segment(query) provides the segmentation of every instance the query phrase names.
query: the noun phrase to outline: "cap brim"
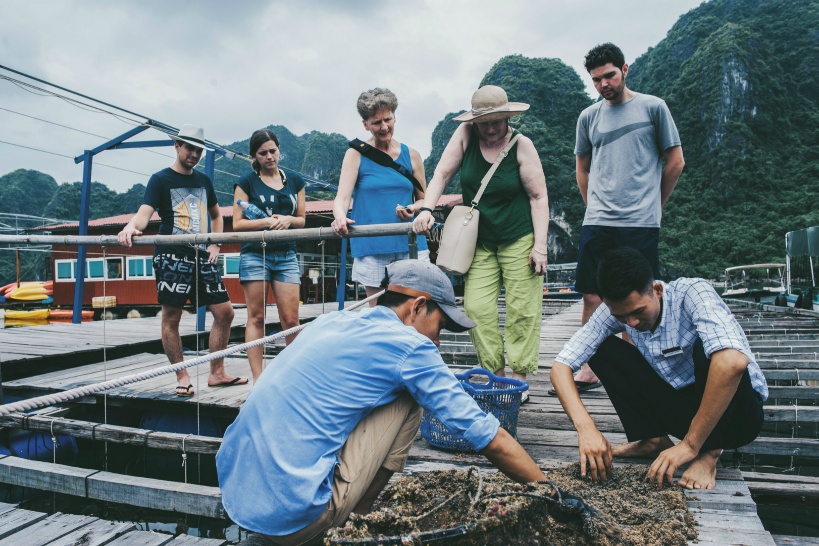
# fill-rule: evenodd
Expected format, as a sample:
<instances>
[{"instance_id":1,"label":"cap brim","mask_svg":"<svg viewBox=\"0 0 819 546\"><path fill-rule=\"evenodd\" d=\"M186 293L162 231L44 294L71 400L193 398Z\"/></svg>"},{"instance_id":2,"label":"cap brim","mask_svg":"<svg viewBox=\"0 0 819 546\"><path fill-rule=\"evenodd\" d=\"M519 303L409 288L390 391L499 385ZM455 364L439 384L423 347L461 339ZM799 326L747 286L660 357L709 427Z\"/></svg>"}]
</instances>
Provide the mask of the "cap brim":
<instances>
[{"instance_id":1,"label":"cap brim","mask_svg":"<svg viewBox=\"0 0 819 546\"><path fill-rule=\"evenodd\" d=\"M446 316L447 320L445 328L450 331L455 332L462 332L475 327L476 325L472 320L467 317L465 313L456 307L451 305L435 302Z\"/></svg>"},{"instance_id":2,"label":"cap brim","mask_svg":"<svg viewBox=\"0 0 819 546\"><path fill-rule=\"evenodd\" d=\"M184 138L176 136L170 137L175 141L180 142L184 142L191 145L196 147L202 149L209 151L214 151L213 148L206 146L199 142L194 141Z\"/></svg>"}]
</instances>

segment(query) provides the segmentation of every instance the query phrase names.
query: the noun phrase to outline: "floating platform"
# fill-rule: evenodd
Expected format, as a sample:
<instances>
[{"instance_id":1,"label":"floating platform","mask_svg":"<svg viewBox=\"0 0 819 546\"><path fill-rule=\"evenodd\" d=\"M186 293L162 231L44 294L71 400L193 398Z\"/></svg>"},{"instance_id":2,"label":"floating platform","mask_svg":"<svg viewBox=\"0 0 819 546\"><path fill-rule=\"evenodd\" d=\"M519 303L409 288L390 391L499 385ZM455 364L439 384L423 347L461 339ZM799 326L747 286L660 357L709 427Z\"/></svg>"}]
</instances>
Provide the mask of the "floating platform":
<instances>
[{"instance_id":1,"label":"floating platform","mask_svg":"<svg viewBox=\"0 0 819 546\"><path fill-rule=\"evenodd\" d=\"M539 374L529 377L531 400L521 408L517 439L543 468L552 468L578 461L577 435L556 398L545 394L551 386L548 375L553 359L580 324L582 302L544 301L543 324L541 329ZM685 491L700 534L697 544L819 544L819 540L788 536L774 537L762 527L753 498L754 491L788 490L815 505L819 492L819 479L806 478L799 489L783 485L783 477L770 474L756 474L746 481L740 469L718 468L716 490ZM789 378L796 369L819 372L819 346L814 352L811 343L819 344L819 326L816 317L762 314L758 310L739 308L736 315L747 332L766 376ZM192 412L207 409L209 414L235 415L252 387L207 388L207 366L189 369L197 393L188 399L173 395L174 377L165 376L82 399L79 403L185 408ZM141 354L3 383L5 393L25 397L60 391L165 365L163 354ZM180 445L190 453L215 454L222 439L154 432L115 426L32 418L9 423L7 417L4 426L26 425L39 430L70 431L97 439L180 451ZM112 491L108 499L114 502L139 502L140 497L157 499L156 492L183 487L200 487L178 508L186 513L213 516L221 512L219 488L127 477L123 476L113 485L97 485L105 491ZM815 397L816 387L791 392L804 386L772 386L771 402L765 408L767 420L787 426L819 421L815 406L795 406L787 401ZM418 436L413 446L406 472L476 465L488 469L488 461L481 456L445 452L432 448ZM793 437L762 437L735 453L754 455L819 454L819 439ZM625 434L603 388L584 393L583 400L598 425L612 444L625 442ZM441 354L456 372L476 366L476 355L465 334L443 334ZM248 377L249 365L241 354L225 360L227 373ZM29 463L32 480L43 483L42 474L61 474L65 471L49 467L50 463ZM8 456L0 461L0 476L18 474L19 470L2 472L3 466L21 461ZM787 343L788 335L810 347L803 353ZM158 323L139 323L158 333ZM649 460L618 461L622 464L648 463ZM722 458L728 463L735 455L733 451ZM132 484L133 491L124 491L122 483ZM776 345L782 349L778 354L768 350ZM83 477L85 487L96 481ZM131 325L136 321L108 321ZM76 495L98 495L87 490ZM275 365L275 358L270 358L267 365ZM132 330L131 337L143 335ZM88 474L103 474L88 469ZM141 490L153 492L142 496Z\"/></svg>"}]
</instances>

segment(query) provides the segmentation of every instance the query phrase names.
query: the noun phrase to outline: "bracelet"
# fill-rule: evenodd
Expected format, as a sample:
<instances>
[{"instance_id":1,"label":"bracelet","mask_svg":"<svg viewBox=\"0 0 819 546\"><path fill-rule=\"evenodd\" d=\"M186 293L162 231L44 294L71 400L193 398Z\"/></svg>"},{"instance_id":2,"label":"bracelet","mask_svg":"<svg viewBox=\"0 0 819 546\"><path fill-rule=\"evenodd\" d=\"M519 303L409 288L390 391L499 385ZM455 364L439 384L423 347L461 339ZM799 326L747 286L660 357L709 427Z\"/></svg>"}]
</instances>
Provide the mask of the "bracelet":
<instances>
[{"instance_id":1,"label":"bracelet","mask_svg":"<svg viewBox=\"0 0 819 546\"><path fill-rule=\"evenodd\" d=\"M430 212L431 215L433 213L433 209L431 209L427 207L420 207L418 210L419 215L420 213L425 211Z\"/></svg>"},{"instance_id":2,"label":"bracelet","mask_svg":"<svg viewBox=\"0 0 819 546\"><path fill-rule=\"evenodd\" d=\"M547 256L547 252L543 252L538 250L537 248L533 247L533 251L544 256Z\"/></svg>"}]
</instances>

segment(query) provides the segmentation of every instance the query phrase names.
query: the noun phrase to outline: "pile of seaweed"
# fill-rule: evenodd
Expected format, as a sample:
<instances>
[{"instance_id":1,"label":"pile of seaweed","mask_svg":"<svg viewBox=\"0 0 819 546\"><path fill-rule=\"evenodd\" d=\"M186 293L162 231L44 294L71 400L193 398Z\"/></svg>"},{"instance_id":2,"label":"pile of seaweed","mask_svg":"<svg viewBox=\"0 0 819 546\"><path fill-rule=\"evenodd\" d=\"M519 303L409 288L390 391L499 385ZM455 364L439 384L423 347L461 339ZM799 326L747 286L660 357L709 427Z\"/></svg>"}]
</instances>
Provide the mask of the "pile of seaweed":
<instances>
[{"instance_id":1,"label":"pile of seaweed","mask_svg":"<svg viewBox=\"0 0 819 546\"><path fill-rule=\"evenodd\" d=\"M606 484L595 484L579 476L579 464L548 471L549 480L561 491L580 497L593 509L584 514L560 509L554 500L554 487L549 484L516 484L500 473L484 473L477 469L432 471L399 478L382 493L370 514L364 516L353 514L345 526L329 530L324 544L337 546L442 543L456 545L527 545L550 544L609 546L614 544L647 545L683 545L697 536L693 517L688 510L682 490L671 486L660 488L645 481L647 466L618 466Z\"/></svg>"}]
</instances>

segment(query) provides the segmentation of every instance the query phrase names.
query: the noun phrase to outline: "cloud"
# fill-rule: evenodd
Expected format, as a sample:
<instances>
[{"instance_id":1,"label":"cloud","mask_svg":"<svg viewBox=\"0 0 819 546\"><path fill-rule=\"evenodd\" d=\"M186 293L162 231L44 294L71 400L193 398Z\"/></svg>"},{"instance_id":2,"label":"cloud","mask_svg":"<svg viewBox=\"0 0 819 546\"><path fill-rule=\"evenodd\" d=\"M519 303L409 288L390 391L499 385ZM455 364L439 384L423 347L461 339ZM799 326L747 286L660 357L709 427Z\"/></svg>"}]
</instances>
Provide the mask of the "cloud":
<instances>
[{"instance_id":1,"label":"cloud","mask_svg":"<svg viewBox=\"0 0 819 546\"><path fill-rule=\"evenodd\" d=\"M224 143L246 139L254 129L272 124L282 124L298 135L313 130L340 133L350 138L365 136L354 105L361 91L377 86L390 87L400 99L396 137L428 155L432 129L447 113L466 108L482 77L503 55L561 58L587 80L582 68L582 57L591 46L607 40L620 44L631 61L661 40L680 15L698 4L695 0L621 1L616 3L599 0L508 0L338 1L332 0L223 2L214 0L170 3L157 0L114 2L99 0L2 0L0 10L0 63L174 126L192 122L206 127L206 137ZM108 137L116 136L130 127L108 115L84 111L57 99L37 96L0 80L0 107ZM0 110L0 139L73 157L104 140ZM60 182L81 179L82 168L69 159L0 144L0 174L19 168L32 168L52 174ZM168 165L169 157L142 151L110 151L94 160L145 174ZM101 167L94 169L94 178L122 192L145 176ZM149 130L144 138L156 138L160 135Z\"/></svg>"}]
</instances>

